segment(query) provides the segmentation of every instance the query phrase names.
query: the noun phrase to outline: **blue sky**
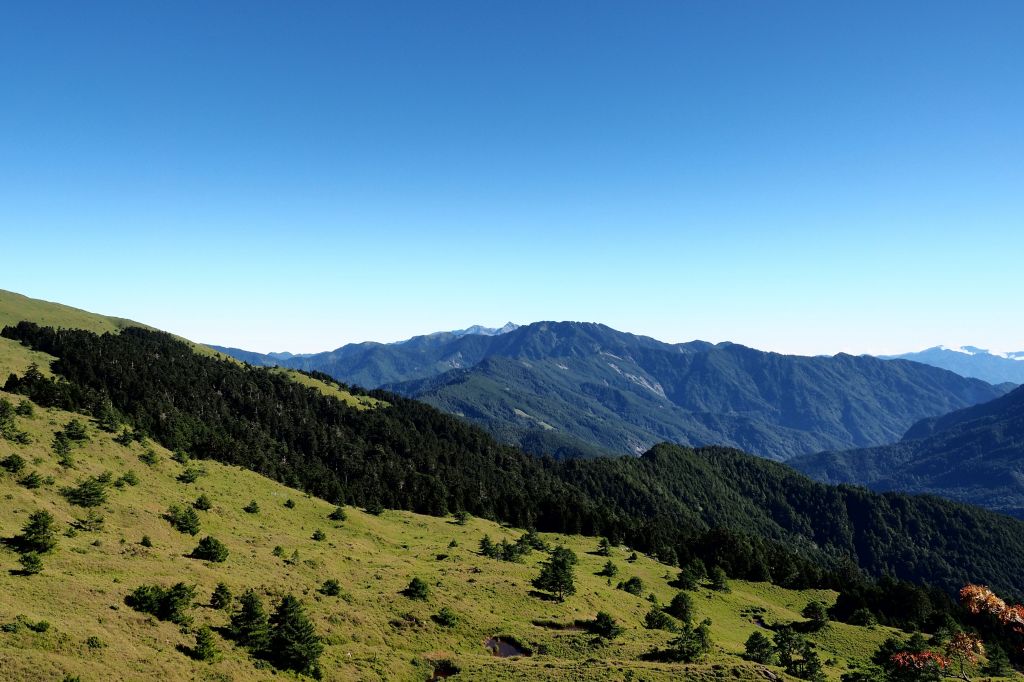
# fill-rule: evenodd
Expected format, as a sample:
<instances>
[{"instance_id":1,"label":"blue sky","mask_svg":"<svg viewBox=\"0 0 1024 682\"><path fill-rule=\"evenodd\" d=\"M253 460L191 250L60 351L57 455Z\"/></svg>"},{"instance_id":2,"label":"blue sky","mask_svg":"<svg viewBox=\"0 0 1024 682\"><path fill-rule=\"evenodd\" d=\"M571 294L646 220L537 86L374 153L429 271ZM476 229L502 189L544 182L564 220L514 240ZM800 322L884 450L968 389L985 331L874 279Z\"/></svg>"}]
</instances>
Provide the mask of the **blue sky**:
<instances>
[{"instance_id":1,"label":"blue sky","mask_svg":"<svg viewBox=\"0 0 1024 682\"><path fill-rule=\"evenodd\" d=\"M724 339L788 353L897 352L943 343L1024 350L1024 269L1024 2L704 2L6 3L0 13L0 288L151 323L194 339L260 350L317 351L362 339L393 340L440 329L550 319L589 320L671 341Z\"/></svg>"}]
</instances>

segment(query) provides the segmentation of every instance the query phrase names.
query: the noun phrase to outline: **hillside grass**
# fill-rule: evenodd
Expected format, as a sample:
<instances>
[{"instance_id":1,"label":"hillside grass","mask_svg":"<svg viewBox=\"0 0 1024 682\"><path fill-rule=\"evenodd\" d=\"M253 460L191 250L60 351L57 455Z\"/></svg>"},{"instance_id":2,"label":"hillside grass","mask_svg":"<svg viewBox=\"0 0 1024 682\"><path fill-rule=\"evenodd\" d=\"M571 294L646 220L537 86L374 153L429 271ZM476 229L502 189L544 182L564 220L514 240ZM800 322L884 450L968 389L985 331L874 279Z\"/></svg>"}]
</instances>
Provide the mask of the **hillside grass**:
<instances>
[{"instance_id":1,"label":"hillside grass","mask_svg":"<svg viewBox=\"0 0 1024 682\"><path fill-rule=\"evenodd\" d=\"M534 551L520 564L481 557L476 550L483 535L512 541L523 532L473 517L463 526L451 520L389 510L378 516L347 507L348 520L336 524L326 518L335 507L248 471L209 461L178 464L165 449L149 443L160 459L153 467L139 461L143 445L121 446L90 423L88 444L74 449L75 469L63 469L49 449L53 434L76 415L37 407L33 417L17 417L17 423L34 441L26 446L0 440L0 459L17 451L33 470L53 481L31 491L6 472L0 472L0 539L16 536L32 511L45 508L55 516L62 532L87 512L63 499L59 490L91 474L136 472L139 485L110 489L103 530L60 537L57 549L45 557L41 575L17 576L17 554L0 545L0 625L19 618L52 623L47 633L0 631L0 678L60 680L67 673L86 679L253 680L273 678L273 670L258 668L246 653L218 635L221 659L211 664L193 661L177 648L193 644L194 635L126 607L123 598L141 584L186 582L199 586L194 625L226 626L228 614L205 606L218 581L225 581L236 595L249 587L258 588L268 605L288 591L300 596L328 644L322 662L326 680L427 680L437 660L450 660L462 670L456 680L620 680L717 679L723 669L737 679L763 679L764 668L738 659L746 637L759 627L745 611L756 605L766 623L800 621L799 611L811 600L834 601L834 592L792 591L765 584L731 581L731 592L694 591L698 619L710 616L716 649L705 663L692 666L641 661L641 656L671 639L671 633L643 629L650 592L664 605L677 591L669 585L679 571L642 555L631 563L623 546L612 551L621 573L609 582L596 574L607 558L595 555L595 538L541 534L551 544L563 543L578 554L577 593L561 604L531 596L530 582L545 554ZM834 680L848 664L865 659L893 630L833 624L814 636L823 659L837 658L827 671ZM162 516L171 504L188 505L203 492L213 500L213 509L199 512L203 529L194 537L177 532ZM609 644L599 644L586 632L554 629L536 623L570 624L593 617L599 609L611 613L626 630ZM225 564L212 564L185 556L208 533L226 543L231 553ZM533 649L531 657L501 660L489 654L483 643L491 636L509 636ZM400 594L413 576L423 578L432 588L428 602L414 601ZM645 582L643 597L615 589L617 581L636 575ZM430 620L443 605L455 611L460 623L449 630ZM342 583L341 597L325 597L316 590L329 577ZM199 466L207 473L190 485L177 479L186 466ZM242 511L252 498L262 507L257 515ZM93 650L85 642L95 636L106 646ZM327 533L323 542L310 538L317 528ZM284 548L284 559L272 555L275 545ZM145 534L153 541L150 549L139 544ZM285 561L297 549L298 564ZM20 397L1 393L15 403Z\"/></svg>"},{"instance_id":2,"label":"hillside grass","mask_svg":"<svg viewBox=\"0 0 1024 682\"><path fill-rule=\"evenodd\" d=\"M139 327L152 330L156 328L128 319L101 315L61 304L32 298L13 292L0 289L0 328L26 321L56 328L81 329L98 333L118 333L127 327ZM35 363L45 374L50 375L50 364L55 358L47 354L33 351L10 339L0 337L0 387L11 372L21 374L30 364ZM326 383L294 370L281 369L276 370L303 385L314 388L326 395L337 398L358 409L386 406L384 402L368 396L357 396L332 384ZM204 345L183 339L198 353L237 362L234 358L216 351Z\"/></svg>"}]
</instances>

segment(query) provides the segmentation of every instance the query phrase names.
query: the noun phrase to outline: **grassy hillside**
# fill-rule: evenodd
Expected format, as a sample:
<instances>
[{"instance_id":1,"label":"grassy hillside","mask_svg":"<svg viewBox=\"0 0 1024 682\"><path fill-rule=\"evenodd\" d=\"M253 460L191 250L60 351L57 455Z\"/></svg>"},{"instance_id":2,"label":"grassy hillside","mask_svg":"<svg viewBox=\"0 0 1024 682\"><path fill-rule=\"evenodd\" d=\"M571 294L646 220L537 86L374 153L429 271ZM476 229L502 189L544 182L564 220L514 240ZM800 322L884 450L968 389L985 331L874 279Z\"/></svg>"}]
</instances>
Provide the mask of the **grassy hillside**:
<instances>
[{"instance_id":1,"label":"grassy hillside","mask_svg":"<svg viewBox=\"0 0 1024 682\"><path fill-rule=\"evenodd\" d=\"M13 292L0 289L0 328L23 321L30 321L41 325L71 329L82 329L96 333L117 333L129 327L154 328L128 319L106 316L57 303L35 299ZM49 365L55 358L44 353L33 351L10 339L0 337L0 384L10 372L22 373L31 363L36 363L44 373L49 374ZM350 405L361 408L375 406L381 402L367 396L356 396L334 384L321 381L298 371L281 369L283 374L304 385L314 388L327 395L338 398ZM182 339L199 354L227 358L231 357L213 350L207 346Z\"/></svg>"},{"instance_id":2,"label":"grassy hillside","mask_svg":"<svg viewBox=\"0 0 1024 682\"><path fill-rule=\"evenodd\" d=\"M0 631L0 669L5 679L60 679L67 673L86 679L270 679L273 671L257 667L248 655L218 634L219 661L195 662L178 648L193 645L193 634L126 607L124 597L143 583L170 585L180 580L198 586L193 629L206 622L217 629L227 624L227 613L205 606L217 582L224 580L235 594L256 587L268 603L287 591L299 595L328 645L322 660L325 680L427 680L437 660L451 660L461 671L456 680L718 679L724 671L738 679L763 679L764 671L737 658L758 617L766 623L800 621L799 611L811 600L834 600L831 591L790 591L763 583L733 581L727 594L700 588L693 593L698 618L711 617L715 651L705 663L691 666L641 661L643 654L666 643L671 634L642 627L650 592L664 605L677 591L668 584L678 571L643 555L629 563L626 548L613 548L611 558L620 568L619 580L636 575L645 582L642 596L629 595L595 574L607 559L593 554L594 538L543 534L548 543L564 543L578 554L577 593L561 604L531 596L530 582L544 553L535 551L519 564L481 557L476 550L482 535L513 540L522 532L472 517L464 526L451 520L388 510L377 517L349 507L347 521L328 521L332 506L244 470L208 461L180 464L155 444L122 446L89 424L89 443L73 449L74 469L63 468L49 447L54 433L77 415L37 407L33 416L15 418L33 442L24 446L0 439L0 460L16 452L47 481L35 490L18 483L18 476L0 470L0 538L16 536L30 513L40 508L52 512L62 533L87 514L63 498L59 490L87 476L136 472L139 484L110 488L108 501L99 508L104 529L60 536L56 550L44 558L44 572L33 576L17 575L16 553L0 546L0 624L48 622L51 628L40 634L24 626ZM892 630L833 623L813 638L823 659L835 659L826 671L833 680L851 663L865 659ZM598 644L588 633L539 625L593 618L598 609L611 613L626 630L609 644ZM212 510L199 512L202 528L195 537L175 531L162 516L171 504L188 505L202 493L212 499ZM186 556L207 533L223 541L231 552L226 562L217 565ZM533 650L533 656L505 660L489 654L483 643L491 636L511 637ZM400 594L413 576L425 579L432 592L427 602L415 601ZM460 624L448 629L430 620L445 605L457 614ZM328 598L316 590L329 577L341 582L341 596ZM206 473L190 484L177 479L187 466L199 466ZM148 446L156 452L159 462L149 466L138 459ZM257 515L242 510L252 498L261 506ZM322 542L311 539L318 528L327 534ZM275 545L284 548L284 558L273 556ZM152 547L140 545L143 535L151 539ZM298 563L286 561L297 550Z\"/></svg>"}]
</instances>

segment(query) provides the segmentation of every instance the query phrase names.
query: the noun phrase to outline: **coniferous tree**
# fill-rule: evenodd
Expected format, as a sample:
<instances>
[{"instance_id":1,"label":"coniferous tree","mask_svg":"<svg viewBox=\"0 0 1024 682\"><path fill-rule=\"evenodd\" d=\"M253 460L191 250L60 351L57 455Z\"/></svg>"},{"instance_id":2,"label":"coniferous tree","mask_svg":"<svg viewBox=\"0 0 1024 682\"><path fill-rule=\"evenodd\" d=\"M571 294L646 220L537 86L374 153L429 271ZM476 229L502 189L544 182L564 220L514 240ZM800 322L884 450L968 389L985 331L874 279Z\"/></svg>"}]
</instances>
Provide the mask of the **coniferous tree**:
<instances>
[{"instance_id":1,"label":"coniferous tree","mask_svg":"<svg viewBox=\"0 0 1024 682\"><path fill-rule=\"evenodd\" d=\"M607 557L611 555L611 544L607 537L602 537L599 542L596 552L597 555Z\"/></svg>"},{"instance_id":2,"label":"coniferous tree","mask_svg":"<svg viewBox=\"0 0 1024 682\"><path fill-rule=\"evenodd\" d=\"M622 627L618 625L613 617L606 612L600 611L597 614L590 628L593 633L604 639L612 639L618 636L622 633Z\"/></svg>"},{"instance_id":3,"label":"coniferous tree","mask_svg":"<svg viewBox=\"0 0 1024 682\"><path fill-rule=\"evenodd\" d=\"M231 608L233 597L230 588L223 582L219 582L212 594L210 604L213 608L221 610L227 610Z\"/></svg>"},{"instance_id":4,"label":"coniferous tree","mask_svg":"<svg viewBox=\"0 0 1024 682\"><path fill-rule=\"evenodd\" d=\"M251 500L243 509L246 513L253 514L259 513L260 508L256 500Z\"/></svg>"},{"instance_id":5,"label":"coniferous tree","mask_svg":"<svg viewBox=\"0 0 1024 682\"><path fill-rule=\"evenodd\" d=\"M57 456L59 464L66 468L73 468L74 464L74 460L71 454L71 448L70 441L63 431L57 431L54 435L52 445L53 453Z\"/></svg>"},{"instance_id":6,"label":"coniferous tree","mask_svg":"<svg viewBox=\"0 0 1024 682\"><path fill-rule=\"evenodd\" d=\"M819 601L812 601L802 610L801 614L808 619L808 626L813 630L820 630L827 626L829 621L827 606L823 603Z\"/></svg>"},{"instance_id":7,"label":"coniferous tree","mask_svg":"<svg viewBox=\"0 0 1024 682\"><path fill-rule=\"evenodd\" d=\"M211 661L215 659L218 653L213 633L208 625L204 625L196 631L196 643L194 649L194 655L198 660L207 661Z\"/></svg>"},{"instance_id":8,"label":"coniferous tree","mask_svg":"<svg viewBox=\"0 0 1024 682\"><path fill-rule=\"evenodd\" d=\"M684 623L677 637L669 641L668 657L672 660L687 663L699 662L710 652L712 643L710 632L711 621L706 619L696 626L689 623Z\"/></svg>"},{"instance_id":9,"label":"coniferous tree","mask_svg":"<svg viewBox=\"0 0 1024 682\"><path fill-rule=\"evenodd\" d=\"M668 613L682 622L687 623L692 622L694 609L692 598L685 591L679 591L672 599L666 609Z\"/></svg>"},{"instance_id":10,"label":"coniferous tree","mask_svg":"<svg viewBox=\"0 0 1024 682\"><path fill-rule=\"evenodd\" d=\"M424 581L418 577L413 577L408 586L403 590L403 594L409 598L424 601L429 598L429 588L425 581Z\"/></svg>"},{"instance_id":11,"label":"coniferous tree","mask_svg":"<svg viewBox=\"0 0 1024 682\"><path fill-rule=\"evenodd\" d=\"M725 592L729 591L727 576L724 570L720 566L715 566L709 573L709 587L714 590Z\"/></svg>"},{"instance_id":12,"label":"coniferous tree","mask_svg":"<svg viewBox=\"0 0 1024 682\"><path fill-rule=\"evenodd\" d=\"M556 547L552 552L548 560L542 564L540 574L532 581L533 587L551 593L558 602L564 601L565 597L575 594L575 590L573 566L576 562L575 553L563 547Z\"/></svg>"},{"instance_id":13,"label":"coniferous tree","mask_svg":"<svg viewBox=\"0 0 1024 682\"><path fill-rule=\"evenodd\" d=\"M618 568L609 558L605 563L601 570L596 574L603 577L613 577L618 574Z\"/></svg>"},{"instance_id":14,"label":"coniferous tree","mask_svg":"<svg viewBox=\"0 0 1024 682\"><path fill-rule=\"evenodd\" d=\"M337 522L343 522L347 520L347 515L343 507L338 506L329 514L328 519Z\"/></svg>"},{"instance_id":15,"label":"coniferous tree","mask_svg":"<svg viewBox=\"0 0 1024 682\"><path fill-rule=\"evenodd\" d=\"M745 643L745 652L744 657L748 660L758 663L764 664L768 664L773 660L775 653L775 648L769 638L759 631L754 631L747 639Z\"/></svg>"},{"instance_id":16,"label":"coniferous tree","mask_svg":"<svg viewBox=\"0 0 1024 682\"><path fill-rule=\"evenodd\" d=\"M212 509L212 502L206 494L202 494L197 497L193 504L193 507L198 510L206 511Z\"/></svg>"},{"instance_id":17,"label":"coniferous tree","mask_svg":"<svg viewBox=\"0 0 1024 682\"><path fill-rule=\"evenodd\" d=\"M282 598L270 620L272 627L270 649L271 658L278 667L303 673L316 671L318 660L324 648L312 622L306 614L300 602L290 594Z\"/></svg>"},{"instance_id":18,"label":"coniferous tree","mask_svg":"<svg viewBox=\"0 0 1024 682\"><path fill-rule=\"evenodd\" d=\"M222 542L211 536L207 536L201 539L190 555L193 558L219 563L226 561L229 555L229 550Z\"/></svg>"},{"instance_id":19,"label":"coniferous tree","mask_svg":"<svg viewBox=\"0 0 1024 682\"><path fill-rule=\"evenodd\" d=\"M31 551L23 553L19 557L19 562L22 567L21 571L23 575L34 575L39 573L43 570L42 560L38 552Z\"/></svg>"},{"instance_id":20,"label":"coniferous tree","mask_svg":"<svg viewBox=\"0 0 1024 682\"><path fill-rule=\"evenodd\" d=\"M243 646L249 649L254 655L261 656L266 654L270 645L270 632L268 618L261 599L254 590L248 588L238 600L238 609L232 614L230 627L233 637Z\"/></svg>"},{"instance_id":21,"label":"coniferous tree","mask_svg":"<svg viewBox=\"0 0 1024 682\"><path fill-rule=\"evenodd\" d=\"M53 526L53 514L41 509L31 513L27 522L22 528L22 534L16 538L18 546L29 552L37 552L41 554L48 552L55 547L57 543L56 530Z\"/></svg>"}]
</instances>

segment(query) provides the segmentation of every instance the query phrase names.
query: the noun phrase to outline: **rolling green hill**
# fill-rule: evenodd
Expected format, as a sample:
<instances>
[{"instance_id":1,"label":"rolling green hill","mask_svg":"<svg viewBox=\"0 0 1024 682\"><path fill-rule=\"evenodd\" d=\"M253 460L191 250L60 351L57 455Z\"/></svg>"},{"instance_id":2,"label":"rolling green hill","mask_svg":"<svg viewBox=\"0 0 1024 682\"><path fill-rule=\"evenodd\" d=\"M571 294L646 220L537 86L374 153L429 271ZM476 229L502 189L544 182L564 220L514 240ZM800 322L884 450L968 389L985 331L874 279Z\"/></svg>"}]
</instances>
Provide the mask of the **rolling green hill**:
<instances>
[{"instance_id":1,"label":"rolling green hill","mask_svg":"<svg viewBox=\"0 0 1024 682\"><path fill-rule=\"evenodd\" d=\"M472 517L463 526L451 519L389 510L375 516L349 506L345 521L330 521L333 505L239 468L210 461L178 463L171 452L153 443L116 444L113 435L87 425L87 441L72 448L73 467L61 466L50 445L55 433L79 415L37 406L33 416L16 418L16 426L33 441L25 446L0 439L0 461L16 453L28 464L18 476L0 468L0 539L16 537L31 512L46 510L57 520L57 548L43 556L42 573L18 576L17 554L0 544L0 679L58 680L72 674L87 682L103 680L261 680L276 676L223 634L230 614L207 605L218 582L225 582L235 596L253 587L269 606L286 592L299 595L326 646L321 661L324 680L428 680L443 661L459 668L458 680L592 680L765 679L766 669L783 678L781 671L740 660L745 638L765 624L803 622L800 611L811 600L835 601L834 591L795 591L760 583L731 580L729 593L699 587L691 592L698 619L711 617L714 648L706 662L690 665L643 661L646 652L666 645L672 634L643 627L651 593L664 605L678 592L670 584L678 570L642 555L628 562L628 548L612 548L610 559L620 567L620 578L639 577L645 586L639 597L626 593L596 574L608 558L594 555L594 538L543 534L548 544L563 543L578 555L577 593L561 604L531 596L530 582L545 554L536 550L519 563L481 557L476 550L481 537L515 540L523 531ZM831 679L868 657L893 630L835 623L811 635ZM179 582L197 586L196 605L188 610L193 622L184 628L141 613L125 605L126 596L143 584L169 585ZM60 490L103 472L136 474L137 484L108 485L106 501L94 510L103 520L99 529L86 530L89 509L71 504ZM201 528L196 536L176 531L164 517L170 505L189 506L204 494L212 507L197 512ZM599 610L609 612L623 628L623 635L604 643L572 624L592 619ZM222 564L188 558L198 539L209 534L226 544L229 556ZM219 657L210 664L187 655L202 624L212 625ZM489 654L484 641L498 635L533 651L529 657L502 659ZM426 581L430 594L426 601L411 600L401 592L414 576ZM432 620L443 606L454 612L458 623L447 628ZM319 590L328 578L340 582L340 595L328 597ZM29 469L44 478L37 489L19 482ZM203 472L192 484L181 481L182 473L197 466ZM242 511L250 500L258 502L258 514ZM139 460L148 449L156 455L151 465ZM49 624L44 632L32 631L41 620ZM326 535L320 542L311 538L319 528ZM0 397L17 402L20 397L0 392Z\"/></svg>"},{"instance_id":2,"label":"rolling green hill","mask_svg":"<svg viewBox=\"0 0 1024 682\"><path fill-rule=\"evenodd\" d=\"M920 363L851 356L803 357L768 353L729 343L669 344L590 323L540 322L499 334L433 334L394 344L354 343L330 352L297 357L265 356L232 349L220 350L255 365L276 365L324 372L341 381L373 388L381 386L481 424L500 439L533 452L564 457L630 453L640 454L661 441L692 445L727 445L776 460L819 451L878 445L896 440L916 421L995 398L1005 390Z\"/></svg>"}]
</instances>

